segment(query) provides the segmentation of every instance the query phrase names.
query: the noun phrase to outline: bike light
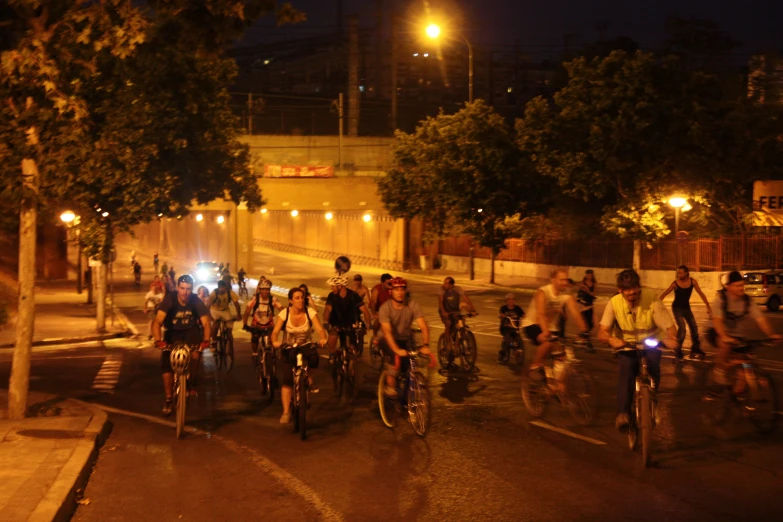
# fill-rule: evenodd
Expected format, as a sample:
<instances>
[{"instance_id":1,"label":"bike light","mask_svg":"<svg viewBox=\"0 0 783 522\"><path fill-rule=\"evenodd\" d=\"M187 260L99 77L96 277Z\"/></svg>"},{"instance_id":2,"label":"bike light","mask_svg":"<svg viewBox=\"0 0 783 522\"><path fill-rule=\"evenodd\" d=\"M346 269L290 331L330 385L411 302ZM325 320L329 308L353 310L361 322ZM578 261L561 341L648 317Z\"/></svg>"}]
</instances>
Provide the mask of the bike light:
<instances>
[{"instance_id":1,"label":"bike light","mask_svg":"<svg viewBox=\"0 0 783 522\"><path fill-rule=\"evenodd\" d=\"M651 339L646 339L644 342L645 345L649 347L655 347L658 345L658 341L656 339L650 338Z\"/></svg>"}]
</instances>

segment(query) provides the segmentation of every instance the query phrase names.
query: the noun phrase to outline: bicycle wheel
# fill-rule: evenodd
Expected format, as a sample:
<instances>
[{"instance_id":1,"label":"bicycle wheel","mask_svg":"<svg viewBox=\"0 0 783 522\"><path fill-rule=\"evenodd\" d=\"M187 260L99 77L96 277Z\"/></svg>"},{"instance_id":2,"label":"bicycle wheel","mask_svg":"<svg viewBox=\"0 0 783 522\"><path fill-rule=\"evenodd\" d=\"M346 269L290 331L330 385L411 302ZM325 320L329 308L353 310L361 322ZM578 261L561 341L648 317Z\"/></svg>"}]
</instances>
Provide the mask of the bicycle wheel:
<instances>
[{"instance_id":1,"label":"bicycle wheel","mask_svg":"<svg viewBox=\"0 0 783 522\"><path fill-rule=\"evenodd\" d=\"M770 376L764 373L756 372L756 391L749 390L746 407L750 413L750 419L760 434L770 434L775 430L777 417L777 397L774 382Z\"/></svg>"},{"instance_id":2,"label":"bicycle wheel","mask_svg":"<svg viewBox=\"0 0 783 522\"><path fill-rule=\"evenodd\" d=\"M217 337L216 348L214 353L216 369L220 370L222 369L225 361L225 349L224 340L223 336L219 333Z\"/></svg>"},{"instance_id":3,"label":"bicycle wheel","mask_svg":"<svg viewBox=\"0 0 783 522\"><path fill-rule=\"evenodd\" d=\"M386 383L387 374L386 370L382 370L379 378L377 390L377 397L379 409L382 421L386 427L393 428L396 422L396 402L394 399L387 397L384 391Z\"/></svg>"},{"instance_id":4,"label":"bicycle wheel","mask_svg":"<svg viewBox=\"0 0 783 522\"><path fill-rule=\"evenodd\" d=\"M630 451L635 451L637 447L639 436L639 426L640 424L638 416L639 409L638 404L639 400L638 396L634 394L632 410L629 416L629 424L627 430L628 444Z\"/></svg>"},{"instance_id":5,"label":"bicycle wheel","mask_svg":"<svg viewBox=\"0 0 783 522\"><path fill-rule=\"evenodd\" d=\"M507 344L505 341L501 341L501 346L500 353L498 359L498 363L506 365L509 363L511 352L513 349L512 345Z\"/></svg>"},{"instance_id":6,"label":"bicycle wheel","mask_svg":"<svg viewBox=\"0 0 783 522\"><path fill-rule=\"evenodd\" d=\"M234 358L233 349L233 335L230 329L229 330L227 326L224 330L224 344L225 348L224 355L224 367L226 372L230 372L233 367Z\"/></svg>"},{"instance_id":7,"label":"bicycle wheel","mask_svg":"<svg viewBox=\"0 0 783 522\"><path fill-rule=\"evenodd\" d=\"M426 436L430 426L431 420L431 406L429 393L426 378L419 372L415 372L411 377L408 392L408 410L409 420L415 433L422 437Z\"/></svg>"},{"instance_id":8,"label":"bicycle wheel","mask_svg":"<svg viewBox=\"0 0 783 522\"><path fill-rule=\"evenodd\" d=\"M346 403L351 403L358 397L360 375L358 362L354 356L349 356L347 366L346 364L345 387L345 394L344 399Z\"/></svg>"},{"instance_id":9,"label":"bicycle wheel","mask_svg":"<svg viewBox=\"0 0 783 522\"><path fill-rule=\"evenodd\" d=\"M450 367L452 360L452 356L449 349L447 336L445 332L439 336L438 340L437 349L438 358L441 368L446 369Z\"/></svg>"},{"instance_id":10,"label":"bicycle wheel","mask_svg":"<svg viewBox=\"0 0 783 522\"><path fill-rule=\"evenodd\" d=\"M377 343L371 340L370 345L370 364L371 368L380 372L383 368L383 355L381 351L379 343Z\"/></svg>"},{"instance_id":11,"label":"bicycle wheel","mask_svg":"<svg viewBox=\"0 0 783 522\"><path fill-rule=\"evenodd\" d=\"M732 401L730 387L725 384L717 383L714 378L714 368L710 367L707 371L707 380L702 401L704 405L703 419L706 424L710 426L717 426L721 425L727 421L731 415Z\"/></svg>"},{"instance_id":12,"label":"bicycle wheel","mask_svg":"<svg viewBox=\"0 0 783 522\"><path fill-rule=\"evenodd\" d=\"M294 376L294 380L291 398L290 414L293 421L293 430L295 433L299 431L300 427L300 420L299 413L300 405L299 400L300 378L298 370Z\"/></svg>"},{"instance_id":13,"label":"bicycle wheel","mask_svg":"<svg viewBox=\"0 0 783 522\"><path fill-rule=\"evenodd\" d=\"M342 395L344 382L345 380L345 375L342 358L339 354L335 357L333 366L332 367L332 372L333 386L335 397L339 400Z\"/></svg>"},{"instance_id":14,"label":"bicycle wheel","mask_svg":"<svg viewBox=\"0 0 783 522\"><path fill-rule=\"evenodd\" d=\"M583 368L575 368L570 364L566 377L566 395L568 403L568 409L574 420L579 424L585 426L592 424L598 405L597 389L590 375Z\"/></svg>"},{"instance_id":15,"label":"bicycle wheel","mask_svg":"<svg viewBox=\"0 0 783 522\"><path fill-rule=\"evenodd\" d=\"M267 381L267 388L269 396L269 402L273 402L275 395L275 390L278 385L276 375L274 355L271 351L267 351L265 355L265 364L267 368L265 372L267 375L266 379Z\"/></svg>"},{"instance_id":16,"label":"bicycle wheel","mask_svg":"<svg viewBox=\"0 0 783 522\"><path fill-rule=\"evenodd\" d=\"M540 385L531 383L529 377L525 376L521 381L521 395L526 408L531 416L538 418L542 417L545 414L547 402L546 397L547 392L543 387L547 385L545 384Z\"/></svg>"},{"instance_id":17,"label":"bicycle wheel","mask_svg":"<svg viewBox=\"0 0 783 522\"><path fill-rule=\"evenodd\" d=\"M186 410L187 391L186 386L187 380L184 375L178 373L177 384L178 382L177 391L177 404L176 427L176 438L178 439L182 438L184 429Z\"/></svg>"},{"instance_id":18,"label":"bicycle wheel","mask_svg":"<svg viewBox=\"0 0 783 522\"><path fill-rule=\"evenodd\" d=\"M306 375L301 380L299 388L299 396L298 400L299 408L298 412L300 436L303 442L306 438L307 434L306 411L307 413L308 395L307 391L308 385L308 381Z\"/></svg>"},{"instance_id":19,"label":"bicycle wheel","mask_svg":"<svg viewBox=\"0 0 783 522\"><path fill-rule=\"evenodd\" d=\"M463 371L468 372L473 370L477 356L477 346L473 333L467 330L459 331L457 340L460 351L460 355L461 367Z\"/></svg>"},{"instance_id":20,"label":"bicycle wheel","mask_svg":"<svg viewBox=\"0 0 783 522\"><path fill-rule=\"evenodd\" d=\"M640 388L641 416L641 424L640 428L641 432L642 448L642 461L644 468L649 467L651 458L652 430L652 400L649 386L645 384Z\"/></svg>"}]
</instances>

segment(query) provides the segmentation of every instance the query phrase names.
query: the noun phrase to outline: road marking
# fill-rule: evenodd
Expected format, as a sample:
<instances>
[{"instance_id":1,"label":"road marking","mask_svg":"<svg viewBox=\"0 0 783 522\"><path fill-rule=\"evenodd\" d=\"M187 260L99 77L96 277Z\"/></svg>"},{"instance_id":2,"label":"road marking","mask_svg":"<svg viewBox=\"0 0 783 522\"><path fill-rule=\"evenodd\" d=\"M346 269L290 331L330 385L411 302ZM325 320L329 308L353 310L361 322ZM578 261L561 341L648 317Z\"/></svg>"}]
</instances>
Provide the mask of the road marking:
<instances>
[{"instance_id":1,"label":"road marking","mask_svg":"<svg viewBox=\"0 0 783 522\"><path fill-rule=\"evenodd\" d=\"M249 456L250 462L275 479L288 489L294 492L314 507L320 513L320 520L335 522L343 521L344 517L320 498L316 492L303 482L258 452L224 437L213 433L208 433L193 427L185 426L184 431L194 434L206 435L222 444L230 450L242 456ZM94 403L90 403L74 399L89 407L96 407L107 412L141 419L174 429L176 428L176 423L153 416Z\"/></svg>"},{"instance_id":2,"label":"road marking","mask_svg":"<svg viewBox=\"0 0 783 522\"><path fill-rule=\"evenodd\" d=\"M91 388L102 393L112 394L118 381L122 365L122 354L112 354L107 356L102 365L94 380Z\"/></svg>"},{"instance_id":3,"label":"road marking","mask_svg":"<svg viewBox=\"0 0 783 522\"><path fill-rule=\"evenodd\" d=\"M596 445L605 445L606 442L588 437L572 432L568 430L556 427L541 421L530 421L530 424L555 432L580 440Z\"/></svg>"}]
</instances>

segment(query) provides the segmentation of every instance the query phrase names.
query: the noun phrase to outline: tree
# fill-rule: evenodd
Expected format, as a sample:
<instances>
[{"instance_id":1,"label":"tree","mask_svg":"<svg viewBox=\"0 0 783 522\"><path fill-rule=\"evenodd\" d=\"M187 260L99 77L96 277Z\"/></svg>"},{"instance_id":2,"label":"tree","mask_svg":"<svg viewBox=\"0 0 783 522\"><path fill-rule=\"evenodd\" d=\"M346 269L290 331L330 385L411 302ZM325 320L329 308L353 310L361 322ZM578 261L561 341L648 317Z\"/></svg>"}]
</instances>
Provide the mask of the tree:
<instances>
[{"instance_id":1,"label":"tree","mask_svg":"<svg viewBox=\"0 0 783 522\"><path fill-rule=\"evenodd\" d=\"M607 232L623 237L652 240L667 236L671 231L667 222L674 213L665 203L672 194L688 194L698 207L692 215L697 219L725 223L727 216L726 209L737 205L737 187L746 187L749 180L775 176L780 168L780 117L771 113L764 115L744 102L724 98L720 82L715 76L690 68L677 56L656 57L652 54L639 52L632 55L616 50L606 58L578 59L567 64L569 84L556 94L552 102L538 97L527 104L524 118L516 122L517 142L533 159L539 172L556 180L563 192L588 201L602 201L604 206L603 227Z\"/></svg>"},{"instance_id":2,"label":"tree","mask_svg":"<svg viewBox=\"0 0 783 522\"><path fill-rule=\"evenodd\" d=\"M547 193L535 177L533 170L514 144L512 133L501 117L481 100L477 100L451 116L442 112L421 122L413 134L397 131L393 152L393 166L386 177L379 179L378 186L382 201L392 217L408 219L421 218L425 223L425 240L431 241L456 233L466 233L481 246L490 247L494 256L505 246L508 230L503 224L506 218L520 212L525 213L544 204ZM489 279L494 283L494 262Z\"/></svg>"}]
</instances>

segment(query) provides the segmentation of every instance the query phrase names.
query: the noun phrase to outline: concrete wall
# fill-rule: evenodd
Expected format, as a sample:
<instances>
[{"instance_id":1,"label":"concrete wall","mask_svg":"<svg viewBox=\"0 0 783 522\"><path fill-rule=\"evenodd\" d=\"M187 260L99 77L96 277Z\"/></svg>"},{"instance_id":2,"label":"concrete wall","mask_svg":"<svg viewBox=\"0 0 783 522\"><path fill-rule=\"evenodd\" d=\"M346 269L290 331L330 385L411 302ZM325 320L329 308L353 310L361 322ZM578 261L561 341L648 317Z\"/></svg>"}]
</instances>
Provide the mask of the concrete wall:
<instances>
[{"instance_id":1,"label":"concrete wall","mask_svg":"<svg viewBox=\"0 0 783 522\"><path fill-rule=\"evenodd\" d=\"M336 178L259 178L259 184L264 198L267 202L265 208L271 210L328 211L369 211L375 213L384 213L383 208L374 178L334 177Z\"/></svg>"},{"instance_id":2,"label":"concrete wall","mask_svg":"<svg viewBox=\"0 0 783 522\"><path fill-rule=\"evenodd\" d=\"M601 284L612 284L621 269L613 268L597 268L572 266L558 267L554 265L537 264L512 261L495 261L495 271L498 275L534 277L544 279L548 279L555 268L563 268L567 270L571 278L577 281L582 279L586 269L593 268L596 279ZM664 289L668 287L676 277L675 271L667 270L638 270L643 285L651 288ZM709 297L721 288L719 279L721 272L691 272L691 276L698 281L705 294ZM441 255L441 269L457 272L469 272L469 258L459 256ZM490 259L476 258L474 263L475 273L490 273Z\"/></svg>"},{"instance_id":3,"label":"concrete wall","mask_svg":"<svg viewBox=\"0 0 783 522\"><path fill-rule=\"evenodd\" d=\"M274 135L241 136L240 141L249 145L255 172L262 176L264 164L308 165L337 166L340 160L339 136L296 136ZM343 170L337 175L366 176L374 176L383 175L390 164L390 150L394 139L389 137L343 137L342 158Z\"/></svg>"}]
</instances>

